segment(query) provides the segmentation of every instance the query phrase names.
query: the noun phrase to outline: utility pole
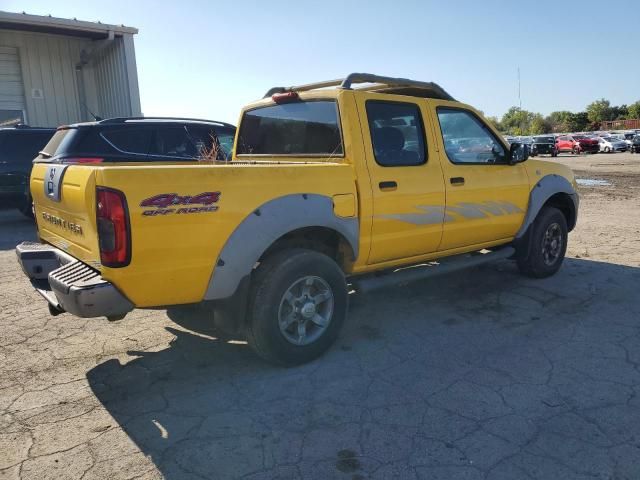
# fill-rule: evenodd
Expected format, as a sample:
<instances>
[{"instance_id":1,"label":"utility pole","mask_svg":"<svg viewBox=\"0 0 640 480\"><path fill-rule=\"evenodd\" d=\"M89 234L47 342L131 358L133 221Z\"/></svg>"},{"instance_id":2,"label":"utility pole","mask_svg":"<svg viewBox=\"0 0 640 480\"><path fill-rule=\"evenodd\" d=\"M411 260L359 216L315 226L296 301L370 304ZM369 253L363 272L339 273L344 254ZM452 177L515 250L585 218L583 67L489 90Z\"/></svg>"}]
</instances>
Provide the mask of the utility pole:
<instances>
[{"instance_id":1,"label":"utility pole","mask_svg":"<svg viewBox=\"0 0 640 480\"><path fill-rule=\"evenodd\" d=\"M520 68L518 65L517 70L518 92L519 111L520 121L520 131L522 135L524 132L524 128L522 114L521 90L520 73Z\"/></svg>"},{"instance_id":2,"label":"utility pole","mask_svg":"<svg viewBox=\"0 0 640 480\"><path fill-rule=\"evenodd\" d=\"M520 68L518 65L517 69L517 73L518 89L518 95L519 105L520 111L522 108L521 95L521 91L520 72Z\"/></svg>"}]
</instances>

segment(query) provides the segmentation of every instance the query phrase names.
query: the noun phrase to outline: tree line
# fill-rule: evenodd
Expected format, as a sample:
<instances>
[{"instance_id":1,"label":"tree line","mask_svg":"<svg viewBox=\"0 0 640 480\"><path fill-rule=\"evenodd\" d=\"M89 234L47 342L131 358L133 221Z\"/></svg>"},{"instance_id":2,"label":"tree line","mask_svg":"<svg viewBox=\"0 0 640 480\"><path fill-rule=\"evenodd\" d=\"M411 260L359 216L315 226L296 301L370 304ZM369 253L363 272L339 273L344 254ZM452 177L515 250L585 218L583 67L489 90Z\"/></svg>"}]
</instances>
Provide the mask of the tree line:
<instances>
[{"instance_id":1,"label":"tree line","mask_svg":"<svg viewBox=\"0 0 640 480\"><path fill-rule=\"evenodd\" d=\"M599 130L601 122L613 120L640 119L640 100L630 105L611 106L611 102L603 98L590 103L583 112L555 111L545 117L539 113L532 112L513 106L500 119L493 117L487 117L501 132L511 135L536 135L557 132L570 132Z\"/></svg>"}]
</instances>

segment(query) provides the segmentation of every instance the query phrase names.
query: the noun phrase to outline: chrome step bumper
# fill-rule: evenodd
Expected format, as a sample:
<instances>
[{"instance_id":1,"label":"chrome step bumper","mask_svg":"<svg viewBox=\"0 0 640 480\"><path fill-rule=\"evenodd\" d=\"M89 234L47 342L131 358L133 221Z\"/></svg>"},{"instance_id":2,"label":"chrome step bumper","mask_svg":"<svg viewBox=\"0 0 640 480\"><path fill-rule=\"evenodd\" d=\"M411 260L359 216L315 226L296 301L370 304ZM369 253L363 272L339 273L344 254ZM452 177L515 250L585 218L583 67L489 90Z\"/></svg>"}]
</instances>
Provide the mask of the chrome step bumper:
<instances>
[{"instance_id":1,"label":"chrome step bumper","mask_svg":"<svg viewBox=\"0 0 640 480\"><path fill-rule=\"evenodd\" d=\"M82 318L91 318L104 316L112 320L119 319L135 308L133 304L109 282L103 279L98 271L61 250L49 245L31 242L23 242L16 247L16 253L20 264L24 272L30 279L34 287L48 302L52 313L60 313L65 311Z\"/></svg>"}]
</instances>

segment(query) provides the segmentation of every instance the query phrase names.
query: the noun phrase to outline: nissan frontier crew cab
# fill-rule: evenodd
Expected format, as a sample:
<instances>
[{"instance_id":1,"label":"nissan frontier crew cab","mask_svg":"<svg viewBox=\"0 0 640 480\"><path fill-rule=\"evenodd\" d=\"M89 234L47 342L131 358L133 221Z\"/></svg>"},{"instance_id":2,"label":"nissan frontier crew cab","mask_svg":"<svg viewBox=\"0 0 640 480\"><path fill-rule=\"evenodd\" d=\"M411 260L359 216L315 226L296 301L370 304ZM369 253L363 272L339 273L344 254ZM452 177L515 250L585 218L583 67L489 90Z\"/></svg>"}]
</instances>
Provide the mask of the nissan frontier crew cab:
<instances>
[{"instance_id":1,"label":"nissan frontier crew cab","mask_svg":"<svg viewBox=\"0 0 640 480\"><path fill-rule=\"evenodd\" d=\"M524 274L540 278L554 274L561 266L567 245L567 233L576 225L578 198L573 173L563 165L528 159L527 146L515 142L509 146L476 109L456 101L438 84L356 73L339 80L286 88L271 88L263 99L242 109L231 161L142 163L120 161L109 163L71 163L55 158L55 144L44 148L52 157L34 164L31 182L40 243L22 243L15 248L24 272L49 303L52 315L65 311L80 317L121 318L132 309L198 303L219 328L244 334L252 348L267 360L291 366L315 359L334 342L346 317L349 290L364 291L501 258L512 258Z\"/></svg>"}]
</instances>

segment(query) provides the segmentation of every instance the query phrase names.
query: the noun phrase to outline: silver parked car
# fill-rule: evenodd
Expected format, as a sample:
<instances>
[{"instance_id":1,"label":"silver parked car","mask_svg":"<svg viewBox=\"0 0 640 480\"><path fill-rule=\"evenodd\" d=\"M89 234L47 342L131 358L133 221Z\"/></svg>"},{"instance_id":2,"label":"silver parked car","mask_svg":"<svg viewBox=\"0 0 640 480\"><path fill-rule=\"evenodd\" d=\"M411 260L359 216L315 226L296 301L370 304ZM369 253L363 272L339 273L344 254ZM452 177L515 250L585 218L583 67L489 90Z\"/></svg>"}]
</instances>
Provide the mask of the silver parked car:
<instances>
[{"instance_id":1,"label":"silver parked car","mask_svg":"<svg viewBox=\"0 0 640 480\"><path fill-rule=\"evenodd\" d=\"M612 136L607 137L599 137L598 140L600 149L598 151L608 153L613 152L623 152L627 150L628 146L626 142L622 139L618 137Z\"/></svg>"}]
</instances>

